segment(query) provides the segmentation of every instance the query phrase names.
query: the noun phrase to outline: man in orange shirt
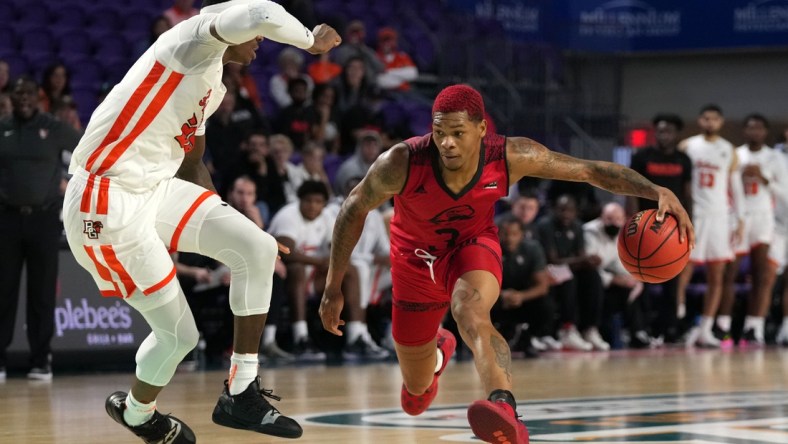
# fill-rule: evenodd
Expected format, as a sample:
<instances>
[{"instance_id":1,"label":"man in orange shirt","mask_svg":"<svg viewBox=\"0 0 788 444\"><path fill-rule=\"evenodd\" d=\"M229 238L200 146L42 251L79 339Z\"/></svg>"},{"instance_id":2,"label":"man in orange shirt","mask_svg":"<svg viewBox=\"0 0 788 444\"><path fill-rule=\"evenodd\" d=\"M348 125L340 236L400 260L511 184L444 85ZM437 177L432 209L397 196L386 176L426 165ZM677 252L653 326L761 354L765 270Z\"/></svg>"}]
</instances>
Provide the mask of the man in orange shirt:
<instances>
[{"instance_id":1,"label":"man in orange shirt","mask_svg":"<svg viewBox=\"0 0 788 444\"><path fill-rule=\"evenodd\" d=\"M385 66L385 70L377 78L378 86L386 90L393 91L410 91L410 86L409 82L415 80L418 76L418 69L409 55L404 52L398 50L398 34L393 28L387 27L379 29L378 36L378 48L377 52L378 58L382 61Z\"/></svg>"}]
</instances>

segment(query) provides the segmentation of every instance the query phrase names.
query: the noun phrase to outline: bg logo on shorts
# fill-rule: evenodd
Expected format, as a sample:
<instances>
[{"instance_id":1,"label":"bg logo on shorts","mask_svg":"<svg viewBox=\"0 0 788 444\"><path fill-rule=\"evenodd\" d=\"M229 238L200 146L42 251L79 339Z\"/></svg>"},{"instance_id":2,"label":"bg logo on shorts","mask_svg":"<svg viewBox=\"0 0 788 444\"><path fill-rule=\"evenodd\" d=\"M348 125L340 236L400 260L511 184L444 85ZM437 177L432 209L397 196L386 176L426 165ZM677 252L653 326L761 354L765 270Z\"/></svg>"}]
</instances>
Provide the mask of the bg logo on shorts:
<instances>
[{"instance_id":1,"label":"bg logo on shorts","mask_svg":"<svg viewBox=\"0 0 788 444\"><path fill-rule=\"evenodd\" d=\"M83 233L86 234L89 239L98 239L100 233L103 228L103 224L99 221L87 220L83 220L83 227L84 225Z\"/></svg>"}]
</instances>

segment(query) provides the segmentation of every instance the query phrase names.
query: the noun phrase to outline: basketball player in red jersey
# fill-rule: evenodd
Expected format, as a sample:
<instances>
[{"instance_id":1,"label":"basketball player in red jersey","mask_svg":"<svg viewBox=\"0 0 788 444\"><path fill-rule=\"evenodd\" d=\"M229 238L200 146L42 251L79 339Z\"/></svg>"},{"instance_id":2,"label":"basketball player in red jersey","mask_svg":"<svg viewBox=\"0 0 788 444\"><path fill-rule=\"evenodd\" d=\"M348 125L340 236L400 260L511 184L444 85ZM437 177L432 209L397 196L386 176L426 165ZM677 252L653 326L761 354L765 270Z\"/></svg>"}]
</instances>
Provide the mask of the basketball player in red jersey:
<instances>
[{"instance_id":1,"label":"basketball player in red jersey","mask_svg":"<svg viewBox=\"0 0 788 444\"><path fill-rule=\"evenodd\" d=\"M404 382L401 392L402 407L408 414L417 415L426 410L436 395L438 379L454 351L456 340L449 332L440 328L440 323L449 306L465 342L473 352L477 371L489 395L487 399L474 402L468 409L468 419L475 435L487 442L528 443L528 430L518 419L512 388L511 359L507 343L492 325L488 312L499 297L501 278L501 251L493 218L495 201L506 195L510 185L525 176L574 181L584 181L614 193L632 195L659 201L659 221L668 213L678 217L682 242L695 243L690 218L673 193L650 182L632 170L614 163L582 160L554 152L527 138L488 134L482 97L477 91L467 85L453 85L441 91L433 103L433 133L397 144L378 158L359 185L353 190L343 204L335 224L327 285L321 302L320 313L324 328L340 336L340 315L343 305L341 282L369 211L393 197L396 211L391 223L391 254L393 289L393 336Z\"/></svg>"}]
</instances>

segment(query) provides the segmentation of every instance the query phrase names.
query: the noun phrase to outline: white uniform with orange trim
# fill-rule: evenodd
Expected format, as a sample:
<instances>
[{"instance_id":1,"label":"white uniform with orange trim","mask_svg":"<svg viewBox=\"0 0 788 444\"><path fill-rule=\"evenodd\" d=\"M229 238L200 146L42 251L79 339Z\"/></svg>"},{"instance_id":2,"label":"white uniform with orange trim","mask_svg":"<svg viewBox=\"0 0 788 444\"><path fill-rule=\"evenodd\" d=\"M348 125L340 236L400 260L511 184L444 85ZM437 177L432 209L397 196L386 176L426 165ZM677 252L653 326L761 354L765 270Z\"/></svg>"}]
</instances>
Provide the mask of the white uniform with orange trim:
<instances>
[{"instance_id":1,"label":"white uniform with orange trim","mask_svg":"<svg viewBox=\"0 0 788 444\"><path fill-rule=\"evenodd\" d=\"M690 260L696 263L727 261L733 259L733 251L729 241L728 188L730 167L734 153L734 148L726 139L718 138L713 142L707 141L702 134L686 139L686 152L693 164L692 176L693 222L696 238L696 244L690 255Z\"/></svg>"},{"instance_id":2,"label":"white uniform with orange trim","mask_svg":"<svg viewBox=\"0 0 788 444\"><path fill-rule=\"evenodd\" d=\"M763 176L770 182L765 186L760 180L747 177L742 178L744 193L744 213L745 229L741 239L735 249L736 254L748 254L751 249L762 244L770 244L774 240L775 222L774 206L777 195L784 186L783 182L787 179L783 174L782 162L777 156L781 155L775 152L771 147L763 146L759 151L751 151L747 145L743 145L735 149L739 162L738 167L740 172L749 165L758 165Z\"/></svg>"},{"instance_id":3,"label":"white uniform with orange trim","mask_svg":"<svg viewBox=\"0 0 788 444\"><path fill-rule=\"evenodd\" d=\"M83 136L71 159L70 171L74 176L68 186L64 202L64 223L69 244L78 262L92 274L103 295L121 297L142 312L163 305L179 295L175 271L169 252L176 250L208 254L200 243L200 231L207 215L223 203L218 196L198 185L174 178L186 153L194 147L195 137L204 134L206 120L217 108L227 90L221 82L223 67L222 58L229 44L238 44L252 40L258 35L304 48L315 43L312 34L278 5L264 0L247 0L205 9L201 14L182 22L163 34L137 61L94 112ZM267 312L271 294L253 299L231 286L231 306L235 315L249 315ZM264 233L263 243L276 249L272 238ZM244 221L231 222L227 220L216 225L240 224L245 229ZM221 40L210 33L212 24Z\"/></svg>"},{"instance_id":4,"label":"white uniform with orange trim","mask_svg":"<svg viewBox=\"0 0 788 444\"><path fill-rule=\"evenodd\" d=\"M777 265L778 273L781 273L785 267L788 254L788 154L782 151L774 150L776 164L778 164L782 172L778 174L781 181L779 190L776 195L774 211L775 219L775 224L774 237L770 245L768 256L770 261Z\"/></svg>"}]
</instances>

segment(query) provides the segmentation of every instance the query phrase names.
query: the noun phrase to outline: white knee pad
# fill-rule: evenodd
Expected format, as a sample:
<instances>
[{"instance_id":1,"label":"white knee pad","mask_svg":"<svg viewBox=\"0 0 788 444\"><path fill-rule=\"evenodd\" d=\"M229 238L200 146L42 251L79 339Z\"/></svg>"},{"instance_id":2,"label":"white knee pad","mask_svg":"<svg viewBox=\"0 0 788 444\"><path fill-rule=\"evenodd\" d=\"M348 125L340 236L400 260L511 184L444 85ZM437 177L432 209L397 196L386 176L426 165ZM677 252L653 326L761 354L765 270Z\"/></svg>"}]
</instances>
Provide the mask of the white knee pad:
<instances>
[{"instance_id":1,"label":"white knee pad","mask_svg":"<svg viewBox=\"0 0 788 444\"><path fill-rule=\"evenodd\" d=\"M177 366L182 360L197 344L199 340L199 334L192 314L181 290L178 288L179 295L170 302L162 306L142 313L153 331L142 343L136 355L137 368L136 373L138 379L148 384L156 386L164 386L168 384L175 372Z\"/></svg>"},{"instance_id":2,"label":"white knee pad","mask_svg":"<svg viewBox=\"0 0 788 444\"><path fill-rule=\"evenodd\" d=\"M231 269L230 306L234 315L245 316L268 313L270 305L274 267L278 251L277 243L273 237L263 231L252 222L231 207L218 206L209 212L201 227L199 244L201 253L213 258L227 265Z\"/></svg>"}]
</instances>

